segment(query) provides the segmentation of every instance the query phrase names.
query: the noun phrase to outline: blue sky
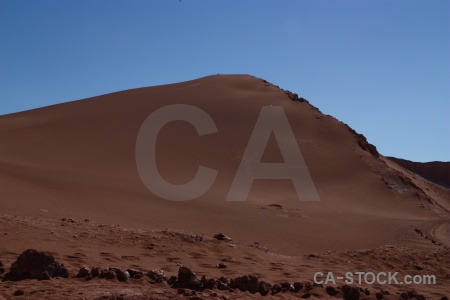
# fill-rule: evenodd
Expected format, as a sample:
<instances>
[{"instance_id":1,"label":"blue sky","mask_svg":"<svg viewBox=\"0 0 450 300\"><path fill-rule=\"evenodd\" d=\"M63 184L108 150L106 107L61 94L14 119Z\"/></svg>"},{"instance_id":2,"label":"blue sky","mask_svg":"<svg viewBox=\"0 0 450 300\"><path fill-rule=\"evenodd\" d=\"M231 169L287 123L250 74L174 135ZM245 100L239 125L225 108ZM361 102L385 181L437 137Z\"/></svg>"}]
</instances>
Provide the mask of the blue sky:
<instances>
[{"instance_id":1,"label":"blue sky","mask_svg":"<svg viewBox=\"0 0 450 300\"><path fill-rule=\"evenodd\" d=\"M178 82L219 73L244 73L261 77L281 87L298 93L327 114L333 115L367 137L383 155L395 156L416 161L450 160L450 1L408 0L284 1L176 0L142 1L133 0L11 1L0 0L0 115L132 88Z\"/></svg>"}]
</instances>

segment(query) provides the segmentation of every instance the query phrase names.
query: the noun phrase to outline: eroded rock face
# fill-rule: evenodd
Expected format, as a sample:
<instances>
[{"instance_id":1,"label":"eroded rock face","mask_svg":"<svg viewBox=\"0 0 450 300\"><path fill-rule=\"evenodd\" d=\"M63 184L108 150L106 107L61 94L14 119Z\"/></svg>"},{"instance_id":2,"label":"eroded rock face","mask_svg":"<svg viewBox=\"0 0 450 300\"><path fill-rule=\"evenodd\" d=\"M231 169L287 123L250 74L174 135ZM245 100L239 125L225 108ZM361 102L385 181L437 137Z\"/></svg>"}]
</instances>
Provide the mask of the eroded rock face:
<instances>
[{"instance_id":1,"label":"eroded rock face","mask_svg":"<svg viewBox=\"0 0 450 300\"><path fill-rule=\"evenodd\" d=\"M29 249L24 251L12 265L10 271L4 276L3 281L17 281L27 279L37 279L42 280L54 277L59 277L68 278L69 274L68 270L63 265L56 261L54 257L49 253L45 252L40 252L33 249Z\"/></svg>"},{"instance_id":2,"label":"eroded rock face","mask_svg":"<svg viewBox=\"0 0 450 300\"><path fill-rule=\"evenodd\" d=\"M365 151L369 152L370 154L376 158L379 158L379 153L375 145L369 143L364 135L357 133L356 131L346 124L344 124L350 132L357 140L359 147Z\"/></svg>"},{"instance_id":3,"label":"eroded rock face","mask_svg":"<svg viewBox=\"0 0 450 300\"><path fill-rule=\"evenodd\" d=\"M4 273L5 270L4 267L3 263L0 261L0 275Z\"/></svg>"}]
</instances>

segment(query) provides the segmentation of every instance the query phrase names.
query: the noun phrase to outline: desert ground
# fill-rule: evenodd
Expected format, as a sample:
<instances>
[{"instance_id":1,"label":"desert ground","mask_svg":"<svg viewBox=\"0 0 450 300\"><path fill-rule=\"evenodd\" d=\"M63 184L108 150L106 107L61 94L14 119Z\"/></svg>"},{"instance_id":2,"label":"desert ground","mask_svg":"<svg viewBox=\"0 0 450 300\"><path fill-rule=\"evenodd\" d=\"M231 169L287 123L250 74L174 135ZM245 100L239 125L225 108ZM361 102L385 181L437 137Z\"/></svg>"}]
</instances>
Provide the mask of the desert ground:
<instances>
[{"instance_id":1,"label":"desert ground","mask_svg":"<svg viewBox=\"0 0 450 300\"><path fill-rule=\"evenodd\" d=\"M439 299L450 296L450 190L398 161L383 156L360 134L331 116L325 115L305 99L259 78L248 75L214 75L187 82L129 90L13 114L0 116L0 260L4 266L3 280L0 284L0 297L23 299L292 299L298 298L395 299ZM282 107L321 201L303 201L304 193L297 194L291 179L257 179L253 183L246 201L227 201L227 196L242 160L252 156L246 150L263 107ZM136 159L136 143L140 129L147 117L160 108L175 104L185 104L199 108L209 115L217 128L216 132L200 136L191 124L180 120L167 123L158 133L155 156L158 170L164 180L177 185L185 184L195 176L200 165L218 171L210 189L194 200L176 201L164 199L147 188L139 175ZM69 271L68 278L8 280L11 266L26 249L48 252ZM340 280L333 284L314 284L315 272L332 272L339 276L349 272L399 272L399 276L410 275L436 275L436 284L388 284L346 283ZM139 270L144 276L124 281L79 275L79 269L112 268ZM261 161L265 163L282 163L284 157L279 145L290 137L288 133L270 136ZM201 284L184 287L179 272L184 266L194 271ZM157 281L148 273L160 269L167 277L178 276L178 282ZM442 162L436 172L439 179L448 176L448 163ZM250 278L259 288L255 292L250 284L240 284ZM226 288L216 286L219 278L229 281ZM213 236L221 232L231 239L218 239ZM216 284L210 287L204 282L215 277ZM261 292L262 287L269 291L264 297Z\"/></svg>"}]
</instances>

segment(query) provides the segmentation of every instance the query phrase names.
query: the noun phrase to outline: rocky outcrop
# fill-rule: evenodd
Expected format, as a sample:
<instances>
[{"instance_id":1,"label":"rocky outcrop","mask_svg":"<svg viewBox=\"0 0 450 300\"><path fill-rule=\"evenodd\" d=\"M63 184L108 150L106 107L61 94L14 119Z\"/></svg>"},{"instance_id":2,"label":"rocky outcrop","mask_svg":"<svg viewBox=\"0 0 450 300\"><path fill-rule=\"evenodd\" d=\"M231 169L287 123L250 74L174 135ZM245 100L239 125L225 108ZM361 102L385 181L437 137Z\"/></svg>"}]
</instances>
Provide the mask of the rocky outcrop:
<instances>
[{"instance_id":1,"label":"rocky outcrop","mask_svg":"<svg viewBox=\"0 0 450 300\"><path fill-rule=\"evenodd\" d=\"M356 139L358 144L361 149L368 152L373 156L378 159L380 155L375 145L369 143L364 135L358 133L353 129L351 127L344 123L344 124L350 132Z\"/></svg>"}]
</instances>

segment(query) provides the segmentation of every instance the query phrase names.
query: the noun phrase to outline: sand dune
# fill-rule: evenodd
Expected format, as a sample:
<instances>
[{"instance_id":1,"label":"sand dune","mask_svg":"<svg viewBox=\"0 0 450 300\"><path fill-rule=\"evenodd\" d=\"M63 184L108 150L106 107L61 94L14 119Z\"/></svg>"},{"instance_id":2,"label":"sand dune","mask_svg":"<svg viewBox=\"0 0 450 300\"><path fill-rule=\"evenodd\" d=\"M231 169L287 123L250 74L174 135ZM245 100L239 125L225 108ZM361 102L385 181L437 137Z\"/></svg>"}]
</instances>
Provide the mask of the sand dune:
<instances>
[{"instance_id":1,"label":"sand dune","mask_svg":"<svg viewBox=\"0 0 450 300\"><path fill-rule=\"evenodd\" d=\"M382 157L377 157L365 149L361 139L349 127L330 116L326 116L307 102L294 101L281 89L260 79L246 75L218 75L176 84L129 90L0 117L0 184L2 213L9 216L58 220L64 217L104 224L114 224L137 230L184 230L211 237L216 232L224 232L239 243L250 244L257 242L278 255L302 256L309 253L380 247L388 244L425 249L430 247L443 248L426 242L413 231L414 227L432 231L439 226L447 226L449 191L427 183L428 190L420 186L422 182L398 165L392 166ZM225 201L244 154L261 110L265 107L281 107L287 118L320 199L314 202L300 201L291 179L255 179L246 201ZM162 178L173 184L186 184L196 175L199 165L216 170L217 175L210 189L200 197L187 201L170 201L157 196L148 189L140 178L136 165L136 142L140 128L147 117L160 108L175 104L187 104L201 109L209 115L217 127L217 132L200 136L192 125L184 121L174 121L161 128L156 143L156 163ZM14 239L8 234L0 246L0 254L10 259L26 248L41 247L56 253L67 253L67 239L50 238L51 244L43 243L37 234L35 239L25 232L23 239ZM277 140L272 134L264 153L263 162L283 163L278 141L289 138L283 135ZM450 242L447 234L435 238L445 245ZM266 272L251 264L244 271ZM94 257L99 257L99 249L94 247L87 252Z\"/></svg>"}]
</instances>

